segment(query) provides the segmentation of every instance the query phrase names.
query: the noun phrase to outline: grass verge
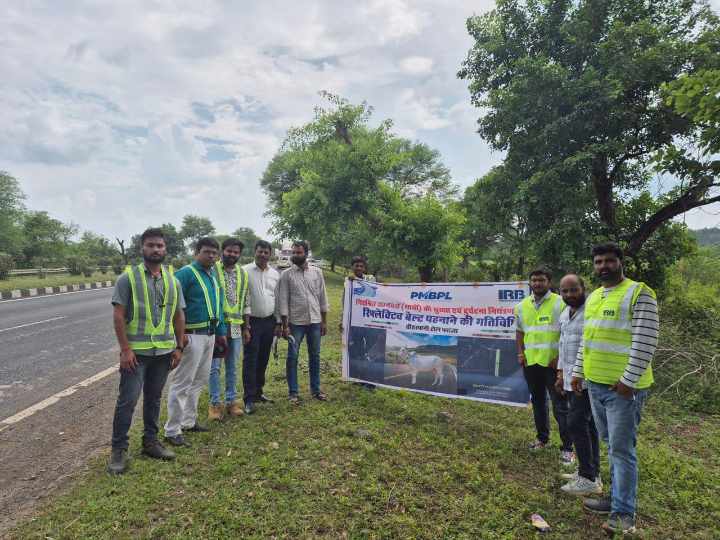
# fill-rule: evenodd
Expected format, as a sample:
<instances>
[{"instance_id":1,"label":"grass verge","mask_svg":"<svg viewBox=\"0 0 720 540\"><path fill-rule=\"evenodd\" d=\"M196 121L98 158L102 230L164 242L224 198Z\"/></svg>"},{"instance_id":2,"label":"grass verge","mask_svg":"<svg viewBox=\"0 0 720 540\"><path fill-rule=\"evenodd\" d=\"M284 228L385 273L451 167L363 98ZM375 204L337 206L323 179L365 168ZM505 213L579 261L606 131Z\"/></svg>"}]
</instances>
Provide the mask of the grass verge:
<instances>
[{"instance_id":1,"label":"grass verge","mask_svg":"<svg viewBox=\"0 0 720 540\"><path fill-rule=\"evenodd\" d=\"M46 287L69 285L99 281L114 280L116 275L112 272L105 273L95 272L91 277L79 276L73 276L69 274L50 274L43 278L36 276L12 277L7 280L0 281L0 292L6 292L17 289L22 289Z\"/></svg>"},{"instance_id":2,"label":"grass verge","mask_svg":"<svg viewBox=\"0 0 720 540\"><path fill-rule=\"evenodd\" d=\"M10 534L15 538L451 538L536 538L529 524L530 513L540 512L553 528L544 538L606 538L600 531L600 518L583 513L578 499L560 493L557 438L553 449L530 455L525 446L534 436L529 410L387 390L370 391L340 381L340 338L337 330L341 276L328 274L328 289L333 301L329 336L323 340L323 386L332 400L324 404L308 399L306 356L301 357L303 402L299 407L287 404L282 362L270 365L267 393L278 398L275 404L262 406L255 415L217 423L210 433L192 436L193 448L180 450L176 462L162 463L141 458L138 451L139 425L133 429L133 461L130 473L116 479L104 474L104 461L93 462L91 470L32 519ZM686 414L660 401L649 401L638 442L641 467L639 524L644 538L719 538L720 508L716 490L720 482L720 426L716 418ZM203 397L201 412L208 406Z\"/></svg>"}]
</instances>

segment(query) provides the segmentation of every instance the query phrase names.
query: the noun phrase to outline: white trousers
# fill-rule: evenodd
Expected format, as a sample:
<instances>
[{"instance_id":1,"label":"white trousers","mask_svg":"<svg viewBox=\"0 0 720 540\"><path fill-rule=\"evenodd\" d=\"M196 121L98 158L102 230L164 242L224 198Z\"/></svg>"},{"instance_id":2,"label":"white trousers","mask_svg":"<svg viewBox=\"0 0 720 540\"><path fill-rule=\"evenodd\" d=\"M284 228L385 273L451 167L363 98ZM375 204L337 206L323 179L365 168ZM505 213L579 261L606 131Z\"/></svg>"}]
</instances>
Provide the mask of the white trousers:
<instances>
[{"instance_id":1,"label":"white trousers","mask_svg":"<svg viewBox=\"0 0 720 540\"><path fill-rule=\"evenodd\" d=\"M164 427L165 435L171 437L179 435L183 429L191 428L196 424L199 397L204 387L208 384L215 339L214 335L188 334L189 341L184 351L181 362L170 374L167 405L168 417Z\"/></svg>"}]
</instances>

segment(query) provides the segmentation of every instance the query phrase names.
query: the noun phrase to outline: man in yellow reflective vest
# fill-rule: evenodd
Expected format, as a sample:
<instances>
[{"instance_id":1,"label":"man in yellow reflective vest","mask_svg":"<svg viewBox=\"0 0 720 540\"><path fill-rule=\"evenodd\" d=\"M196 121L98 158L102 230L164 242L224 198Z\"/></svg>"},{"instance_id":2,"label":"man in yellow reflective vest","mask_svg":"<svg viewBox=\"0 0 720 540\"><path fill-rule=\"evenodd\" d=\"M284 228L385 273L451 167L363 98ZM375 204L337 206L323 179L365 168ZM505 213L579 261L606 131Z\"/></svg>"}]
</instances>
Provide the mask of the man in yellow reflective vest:
<instances>
[{"instance_id":1,"label":"man in yellow reflective vest","mask_svg":"<svg viewBox=\"0 0 720 540\"><path fill-rule=\"evenodd\" d=\"M523 366L523 372L530 392L537 435L536 440L529 445L531 450L542 449L548 445L550 432L549 418L548 393L552 403L553 413L559 427L559 432L562 444L561 453L561 462L565 465L572 465L575 461L572 449L572 440L567 424L567 416L569 408L567 397L557 392L554 385L559 351L559 342L560 332L559 321L561 313L566 307L561 297L550 290L552 277L548 269L540 268L530 272L529 281L532 294L515 307L515 313L517 329L516 336L519 363Z\"/></svg>"},{"instance_id":2,"label":"man in yellow reflective vest","mask_svg":"<svg viewBox=\"0 0 720 540\"><path fill-rule=\"evenodd\" d=\"M248 273L238 264L244 245L239 239L231 237L222 242L222 260L216 263L216 269L224 298L224 312L226 325L228 329L227 339L228 345L223 358L217 357L212 359L209 380L209 401L208 419L212 421L220 421L225 413L234 416L240 416L244 412L248 414L253 412L252 403L245 403L245 410L236 399L236 367L244 342L249 341L249 314L246 310L250 307L248 300ZM223 359L225 366L225 384L224 407L221 401L220 372Z\"/></svg>"},{"instance_id":3,"label":"man in yellow reflective vest","mask_svg":"<svg viewBox=\"0 0 720 540\"><path fill-rule=\"evenodd\" d=\"M166 441L175 446L190 446L183 433L208 431L207 427L198 421L198 403L200 395L208 382L214 347L227 348L226 327L224 320L224 301L215 267L215 263L219 254L219 244L214 238L204 237L198 240L195 247L195 261L177 271L176 277L183 291L186 303L185 315L186 319L185 336L187 343L181 365L172 374L170 378L167 401L168 415L164 428Z\"/></svg>"},{"instance_id":4,"label":"man in yellow reflective vest","mask_svg":"<svg viewBox=\"0 0 720 540\"><path fill-rule=\"evenodd\" d=\"M114 413L111 457L107 469L111 474L122 474L128 469L128 434L134 410L141 392L143 393L143 414L144 428L141 453L153 458L168 460L174 459L175 454L162 446L158 439L158 422L162 392L169 372L181 363L185 322L184 312L185 304L183 294L171 269L162 264L166 254L166 243L162 229L152 228L143 232L140 239L143 263L129 267L117 280L112 299L114 328L120 348L120 380L119 393Z\"/></svg>"},{"instance_id":5,"label":"man in yellow reflective vest","mask_svg":"<svg viewBox=\"0 0 720 540\"><path fill-rule=\"evenodd\" d=\"M643 406L653 379L651 362L657 346L659 322L655 292L645 284L625 278L623 268L623 252L617 244L608 243L595 246L592 251L593 269L603 285L591 293L586 302L583 338L573 370L572 388L577 392L581 392L583 379L587 382L595 424L601 437L608 446L611 482L611 499L585 499L584 506L588 511L611 514L602 527L608 533L631 533L635 531L635 523L638 471L636 449L637 431Z\"/></svg>"}]
</instances>

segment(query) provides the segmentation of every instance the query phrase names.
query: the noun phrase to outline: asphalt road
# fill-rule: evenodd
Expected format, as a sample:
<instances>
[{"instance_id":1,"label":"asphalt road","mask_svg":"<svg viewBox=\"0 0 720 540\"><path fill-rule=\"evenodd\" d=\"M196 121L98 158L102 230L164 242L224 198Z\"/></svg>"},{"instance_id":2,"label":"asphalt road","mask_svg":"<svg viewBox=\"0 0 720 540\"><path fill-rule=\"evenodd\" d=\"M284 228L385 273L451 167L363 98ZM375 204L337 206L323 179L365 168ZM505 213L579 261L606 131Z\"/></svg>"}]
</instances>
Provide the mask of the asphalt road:
<instances>
[{"instance_id":1,"label":"asphalt road","mask_svg":"<svg viewBox=\"0 0 720 540\"><path fill-rule=\"evenodd\" d=\"M106 288L70 294L61 294L16 301L0 302L0 421L117 363L117 347L112 326L110 301L112 289Z\"/></svg>"}]
</instances>

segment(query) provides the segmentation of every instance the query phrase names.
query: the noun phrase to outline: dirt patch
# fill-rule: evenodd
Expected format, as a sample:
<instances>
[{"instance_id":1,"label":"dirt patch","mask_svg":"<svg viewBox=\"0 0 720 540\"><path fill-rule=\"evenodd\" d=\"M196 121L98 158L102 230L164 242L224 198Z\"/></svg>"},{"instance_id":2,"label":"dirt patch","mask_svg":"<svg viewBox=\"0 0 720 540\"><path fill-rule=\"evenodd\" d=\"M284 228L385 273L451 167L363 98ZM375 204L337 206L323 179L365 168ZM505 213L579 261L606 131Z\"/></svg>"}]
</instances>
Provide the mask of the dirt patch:
<instances>
[{"instance_id":1,"label":"dirt patch","mask_svg":"<svg viewBox=\"0 0 720 540\"><path fill-rule=\"evenodd\" d=\"M0 432L0 503L0 537L6 534L9 529L32 514L44 503L45 499L67 485L69 479L75 476L84 469L89 459L108 450L112 431L112 420L118 385L119 375L115 374L89 387L84 388L41 411Z\"/></svg>"}]
</instances>

